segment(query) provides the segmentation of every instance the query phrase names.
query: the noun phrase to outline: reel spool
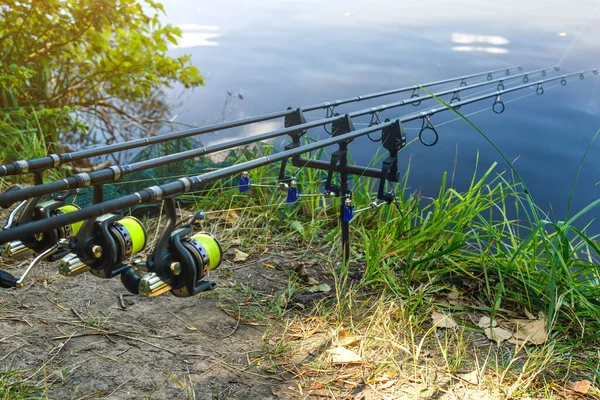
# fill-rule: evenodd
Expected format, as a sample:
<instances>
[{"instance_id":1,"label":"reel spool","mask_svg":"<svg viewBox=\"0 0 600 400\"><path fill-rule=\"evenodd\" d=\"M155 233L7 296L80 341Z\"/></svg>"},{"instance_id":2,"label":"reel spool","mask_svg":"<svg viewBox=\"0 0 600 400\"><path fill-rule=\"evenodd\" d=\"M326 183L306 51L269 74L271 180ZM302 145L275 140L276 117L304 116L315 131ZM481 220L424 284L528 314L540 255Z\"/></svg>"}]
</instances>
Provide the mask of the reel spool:
<instances>
[{"instance_id":1,"label":"reel spool","mask_svg":"<svg viewBox=\"0 0 600 400\"><path fill-rule=\"evenodd\" d=\"M41 232L23 241L17 240L6 243L0 250L1 257L12 258L19 258L36 253L40 253L53 246L62 239L68 239L77 235L84 222L80 221L54 229L48 232ZM37 221L42 219L70 213L80 210L80 207L74 204L66 204L63 198L59 198L52 200L38 203L31 211L31 206L27 206L17 224L33 221ZM29 209L31 213L30 217L28 214ZM37 201L36 198L31 201Z\"/></svg>"},{"instance_id":2,"label":"reel spool","mask_svg":"<svg viewBox=\"0 0 600 400\"><path fill-rule=\"evenodd\" d=\"M174 231L176 216L174 198L165 199L165 209L168 217L166 226L158 242L154 252L148 256L146 267L149 272L143 275L137 286L137 293L143 296L154 297L165 293L169 291L178 297L191 297L201 292L216 288L216 283L202 280L210 271L216 269L222 263L222 249L217 239L211 234L204 232L192 234L193 224L196 220L204 218L204 213L200 210L190 222L180 229ZM122 281L129 290L134 282L131 276L122 275Z\"/></svg>"},{"instance_id":3,"label":"reel spool","mask_svg":"<svg viewBox=\"0 0 600 400\"><path fill-rule=\"evenodd\" d=\"M84 224L76 238L72 239L69 245L72 251L60 260L58 268L60 274L67 276L73 276L88 271L99 277L106 278L111 278L119 274L125 269L130 267L121 264L133 255L142 251L146 244L146 232L140 221L130 216L124 217L114 214L108 214Z\"/></svg>"}]
</instances>

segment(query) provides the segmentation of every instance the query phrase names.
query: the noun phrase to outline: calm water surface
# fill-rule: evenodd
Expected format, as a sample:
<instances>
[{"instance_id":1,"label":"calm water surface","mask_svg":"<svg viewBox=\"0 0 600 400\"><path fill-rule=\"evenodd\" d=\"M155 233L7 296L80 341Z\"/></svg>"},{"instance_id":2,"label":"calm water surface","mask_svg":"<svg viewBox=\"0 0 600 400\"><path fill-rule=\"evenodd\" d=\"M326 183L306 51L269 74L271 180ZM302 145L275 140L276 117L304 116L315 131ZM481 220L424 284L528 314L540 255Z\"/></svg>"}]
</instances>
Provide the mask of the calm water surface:
<instances>
[{"instance_id":1,"label":"calm water surface","mask_svg":"<svg viewBox=\"0 0 600 400\"><path fill-rule=\"evenodd\" d=\"M224 116L228 120L350 96L520 64L526 71L560 64L562 73L600 66L600 4L597 0L555 1L379 1L254 0L250 1L164 0L168 22L183 29L183 38L179 47L171 50L172 55L191 54L193 62L205 76L206 86L183 94L176 121L197 125L219 121ZM537 96L531 89L504 96L507 111L498 116L490 110L492 100L464 107L460 110L466 114L482 111L471 116L472 121L488 134L515 164L539 205L558 219L563 219L570 189L580 159L600 125L600 93L598 76L589 75L582 81L575 79L566 86L546 87L545 95ZM481 172L501 157L478 133L461 121L442 124L454 118L448 111L431 118L439 126L440 140L434 148L414 143L402 151L400 165L403 170L411 163L410 188L431 196L437 193L443 171L456 171L454 186L460 190L466 188L473 173L478 151ZM600 141L593 145L577 185L573 206L576 211L600 196ZM256 126L213 134L202 139L208 144L278 128L281 122L267 122ZM369 163L378 146L362 137L351 146L352 155L358 163ZM371 102L357 103L341 108L340 113L406 98L406 93ZM395 117L414 111L416 107L408 106L387 112L384 116ZM419 122L407 124L410 141L418 132ZM234 93L234 100L224 106L227 91ZM182 90L174 89L171 94L174 103ZM310 117L323 117L325 112L313 112ZM600 216L598 209L590 217Z\"/></svg>"}]
</instances>

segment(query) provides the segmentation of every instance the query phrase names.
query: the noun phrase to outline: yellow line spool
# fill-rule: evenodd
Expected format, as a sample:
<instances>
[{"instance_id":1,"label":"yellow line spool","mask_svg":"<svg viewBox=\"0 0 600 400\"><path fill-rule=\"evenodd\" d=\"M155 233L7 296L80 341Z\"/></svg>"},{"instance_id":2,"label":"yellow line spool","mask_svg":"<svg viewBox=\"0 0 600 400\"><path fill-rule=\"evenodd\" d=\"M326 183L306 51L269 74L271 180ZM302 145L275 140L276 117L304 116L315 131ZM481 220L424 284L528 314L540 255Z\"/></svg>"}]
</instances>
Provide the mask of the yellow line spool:
<instances>
[{"instance_id":1,"label":"yellow line spool","mask_svg":"<svg viewBox=\"0 0 600 400\"><path fill-rule=\"evenodd\" d=\"M80 210L80 209L81 208L76 205L72 204L68 204L61 207L57 208L57 211L59 211L65 214L66 214ZM75 237L83 224L84 221L81 221L71 224L71 235Z\"/></svg>"},{"instance_id":2,"label":"yellow line spool","mask_svg":"<svg viewBox=\"0 0 600 400\"><path fill-rule=\"evenodd\" d=\"M213 270L217 268L221 264L222 258L222 251L219 243L215 237L205 232L201 232L190 237L195 240L201 244L205 249L208 255L209 260L209 264L208 269Z\"/></svg>"},{"instance_id":3,"label":"yellow line spool","mask_svg":"<svg viewBox=\"0 0 600 400\"><path fill-rule=\"evenodd\" d=\"M128 216L117 221L126 228L129 233L131 237L132 243L132 254L138 253L145 247L146 241L146 234L145 230L143 226L139 220L133 217Z\"/></svg>"}]
</instances>

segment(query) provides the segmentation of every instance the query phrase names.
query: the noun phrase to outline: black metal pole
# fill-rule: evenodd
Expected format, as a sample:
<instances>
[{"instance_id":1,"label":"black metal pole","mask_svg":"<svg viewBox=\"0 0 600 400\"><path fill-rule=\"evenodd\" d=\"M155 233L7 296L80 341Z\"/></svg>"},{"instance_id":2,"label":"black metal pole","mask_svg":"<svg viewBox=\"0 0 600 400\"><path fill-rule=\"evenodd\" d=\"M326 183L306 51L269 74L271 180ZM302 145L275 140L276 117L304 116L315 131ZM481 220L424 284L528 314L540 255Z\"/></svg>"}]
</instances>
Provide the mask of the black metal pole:
<instances>
[{"instance_id":1,"label":"black metal pole","mask_svg":"<svg viewBox=\"0 0 600 400\"><path fill-rule=\"evenodd\" d=\"M341 155L339 163L340 169L340 209L339 207L340 214L341 234L343 254L343 262L346 263L350 261L350 243L349 222L344 217L344 211L346 196L350 195L348 184L348 173L347 169L348 161L348 143L344 141L339 143L339 148Z\"/></svg>"},{"instance_id":2,"label":"black metal pole","mask_svg":"<svg viewBox=\"0 0 600 400\"><path fill-rule=\"evenodd\" d=\"M181 131L142 139L138 139L69 153L55 154L31 160L22 160L0 165L0 177L9 175L22 174L44 169L55 168L65 163L92 157L123 151L158 143L190 137L216 131L223 130L291 115L295 111L289 110L285 110L257 116ZM490 76L495 73L503 71L509 72L513 69L521 69L521 66L504 68L453 78L379 92L301 107L302 111L312 111L385 96L409 91L423 87L429 87L461 80L461 81L485 75Z\"/></svg>"},{"instance_id":3,"label":"black metal pole","mask_svg":"<svg viewBox=\"0 0 600 400\"><path fill-rule=\"evenodd\" d=\"M153 186L123 197L87 207L81 210L22 225L0 232L0 245L12 240L21 240L31 235L41 232L46 232L61 226L115 212L140 204L160 200L168 196L179 195L194 189L205 183L209 183L252 169L332 145L351 140L382 129L398 122L403 123L423 118L441 112L449 110L446 106L442 105L423 111L418 111L392 121L377 124L370 127L354 131L260 158L188 178L181 178L175 181L159 186ZM454 106L458 107L537 85L562 79L578 74L582 74L588 70L559 77L547 79L485 94L457 102ZM594 73L597 74L597 70L593 69Z\"/></svg>"}]
</instances>

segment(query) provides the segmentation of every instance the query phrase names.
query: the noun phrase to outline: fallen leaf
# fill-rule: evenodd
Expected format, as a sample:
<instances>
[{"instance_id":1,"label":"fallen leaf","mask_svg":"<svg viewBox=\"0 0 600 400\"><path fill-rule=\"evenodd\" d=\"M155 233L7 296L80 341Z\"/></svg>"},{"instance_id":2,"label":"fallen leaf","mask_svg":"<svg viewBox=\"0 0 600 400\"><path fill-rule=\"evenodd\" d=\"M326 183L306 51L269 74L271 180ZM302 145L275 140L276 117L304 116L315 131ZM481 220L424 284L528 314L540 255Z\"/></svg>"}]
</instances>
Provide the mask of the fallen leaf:
<instances>
[{"instance_id":1,"label":"fallen leaf","mask_svg":"<svg viewBox=\"0 0 600 400\"><path fill-rule=\"evenodd\" d=\"M491 330L489 327L484 329L484 332L487 337L491 340L495 341L499 344L507 340L512 338L512 332L509 331L505 329L498 327L491 328Z\"/></svg>"},{"instance_id":2,"label":"fallen leaf","mask_svg":"<svg viewBox=\"0 0 600 400\"><path fill-rule=\"evenodd\" d=\"M478 327L483 328L489 328L490 326L490 317L488 316L482 316L477 325ZM498 325L495 319L494 321L493 319L491 327L495 327Z\"/></svg>"},{"instance_id":3,"label":"fallen leaf","mask_svg":"<svg viewBox=\"0 0 600 400\"><path fill-rule=\"evenodd\" d=\"M239 262L244 261L250 256L248 254L241 251L237 249L233 249L235 256L233 261L235 262Z\"/></svg>"},{"instance_id":4,"label":"fallen leaf","mask_svg":"<svg viewBox=\"0 0 600 400\"><path fill-rule=\"evenodd\" d=\"M514 334L514 337L508 343L519 345L524 344L532 344L537 345L545 343L547 340L547 334L545 330L546 324L546 319L540 319L532 321L522 320L515 320L517 326L517 330Z\"/></svg>"},{"instance_id":5,"label":"fallen leaf","mask_svg":"<svg viewBox=\"0 0 600 400\"><path fill-rule=\"evenodd\" d=\"M275 266L271 265L272 264L265 263L264 265L266 268L275 269Z\"/></svg>"},{"instance_id":6,"label":"fallen leaf","mask_svg":"<svg viewBox=\"0 0 600 400\"><path fill-rule=\"evenodd\" d=\"M343 329L341 329L338 333L337 337L337 341L339 345L344 346L349 346L357 342L359 339Z\"/></svg>"},{"instance_id":7,"label":"fallen leaf","mask_svg":"<svg viewBox=\"0 0 600 400\"><path fill-rule=\"evenodd\" d=\"M294 268L299 277L304 281L308 281L309 275L307 270L304 264L300 264Z\"/></svg>"},{"instance_id":8,"label":"fallen leaf","mask_svg":"<svg viewBox=\"0 0 600 400\"><path fill-rule=\"evenodd\" d=\"M381 390L389 388L393 386L393 385L398 381L394 379L395 380L391 380L378 386L378 389Z\"/></svg>"},{"instance_id":9,"label":"fallen leaf","mask_svg":"<svg viewBox=\"0 0 600 400\"><path fill-rule=\"evenodd\" d=\"M454 286L453 285L452 291L449 292L447 296L448 299L451 300L457 300L460 296L456 287Z\"/></svg>"},{"instance_id":10,"label":"fallen leaf","mask_svg":"<svg viewBox=\"0 0 600 400\"><path fill-rule=\"evenodd\" d=\"M196 328L192 326L186 326L186 330L187 329L191 331L197 331L197 328Z\"/></svg>"},{"instance_id":11,"label":"fallen leaf","mask_svg":"<svg viewBox=\"0 0 600 400\"><path fill-rule=\"evenodd\" d=\"M588 380L581 380L583 381L569 382L567 384L567 388L578 393L583 394L587 394L590 388L591 388L592 382Z\"/></svg>"},{"instance_id":12,"label":"fallen leaf","mask_svg":"<svg viewBox=\"0 0 600 400\"><path fill-rule=\"evenodd\" d=\"M307 284L310 285L318 285L319 283L319 281L314 278L309 276L307 280Z\"/></svg>"},{"instance_id":13,"label":"fallen leaf","mask_svg":"<svg viewBox=\"0 0 600 400\"><path fill-rule=\"evenodd\" d=\"M332 362L335 363L362 363L362 358L356 353L341 346L339 346L332 349L326 350L332 357Z\"/></svg>"},{"instance_id":14,"label":"fallen leaf","mask_svg":"<svg viewBox=\"0 0 600 400\"><path fill-rule=\"evenodd\" d=\"M457 327L458 326L454 320L444 314L433 311L431 317L434 325L438 328L447 328L452 329Z\"/></svg>"},{"instance_id":15,"label":"fallen leaf","mask_svg":"<svg viewBox=\"0 0 600 400\"><path fill-rule=\"evenodd\" d=\"M527 318L531 320L535 320L536 319L534 315L526 309L524 309L524 312Z\"/></svg>"},{"instance_id":16,"label":"fallen leaf","mask_svg":"<svg viewBox=\"0 0 600 400\"><path fill-rule=\"evenodd\" d=\"M386 374L385 374L382 376L373 378L368 380L367 383L382 383L390 381L391 378Z\"/></svg>"},{"instance_id":17,"label":"fallen leaf","mask_svg":"<svg viewBox=\"0 0 600 400\"><path fill-rule=\"evenodd\" d=\"M479 383L479 377L477 371L476 372L475 370L467 373L458 374L458 377L463 380L469 383L474 385L478 385Z\"/></svg>"},{"instance_id":18,"label":"fallen leaf","mask_svg":"<svg viewBox=\"0 0 600 400\"><path fill-rule=\"evenodd\" d=\"M225 216L225 221L227 224L234 225L238 222L239 218L239 214L236 211L232 210L228 210Z\"/></svg>"},{"instance_id":19,"label":"fallen leaf","mask_svg":"<svg viewBox=\"0 0 600 400\"><path fill-rule=\"evenodd\" d=\"M319 292L328 293L331 289L329 285L324 283L324 284L317 285L311 286L306 289L309 292L314 293Z\"/></svg>"}]
</instances>

